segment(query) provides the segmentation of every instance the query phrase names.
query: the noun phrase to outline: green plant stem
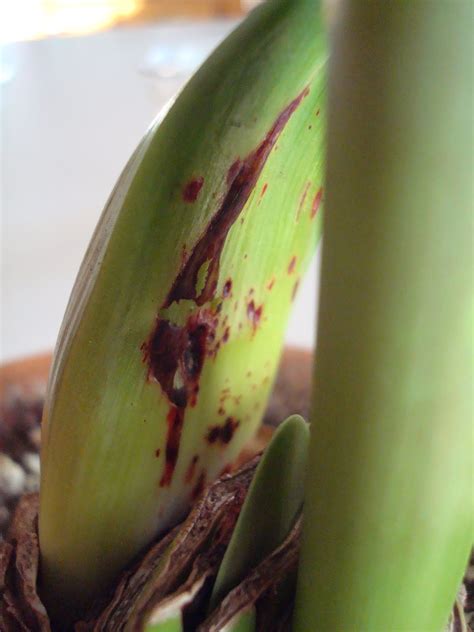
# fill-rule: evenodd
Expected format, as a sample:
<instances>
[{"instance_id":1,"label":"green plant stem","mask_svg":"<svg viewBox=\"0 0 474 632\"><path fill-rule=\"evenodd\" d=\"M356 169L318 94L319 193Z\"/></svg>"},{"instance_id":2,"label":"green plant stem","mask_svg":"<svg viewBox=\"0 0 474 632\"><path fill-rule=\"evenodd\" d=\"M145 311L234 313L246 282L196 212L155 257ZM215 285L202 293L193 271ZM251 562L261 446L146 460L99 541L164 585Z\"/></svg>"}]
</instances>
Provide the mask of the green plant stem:
<instances>
[{"instance_id":1,"label":"green plant stem","mask_svg":"<svg viewBox=\"0 0 474 632\"><path fill-rule=\"evenodd\" d=\"M473 461L472 396L473 361L472 224L472 5L467 2L343 2L335 19L330 68L327 192L309 476L306 489L305 522L294 626L295 632L340 630L433 632L441 630L449 615L473 539L472 473Z\"/></svg>"}]
</instances>

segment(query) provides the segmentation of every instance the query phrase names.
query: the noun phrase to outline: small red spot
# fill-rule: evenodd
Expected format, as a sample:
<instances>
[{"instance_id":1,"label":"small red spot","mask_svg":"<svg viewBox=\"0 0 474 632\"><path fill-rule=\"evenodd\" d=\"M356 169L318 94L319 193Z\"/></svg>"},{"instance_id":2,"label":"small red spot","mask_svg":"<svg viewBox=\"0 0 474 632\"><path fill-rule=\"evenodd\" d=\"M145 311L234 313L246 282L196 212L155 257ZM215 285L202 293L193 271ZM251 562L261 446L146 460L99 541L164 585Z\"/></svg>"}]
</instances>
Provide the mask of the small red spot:
<instances>
[{"instance_id":1,"label":"small red spot","mask_svg":"<svg viewBox=\"0 0 474 632\"><path fill-rule=\"evenodd\" d=\"M230 329L231 328L227 327L224 332L222 340L224 343L228 341L230 334Z\"/></svg>"},{"instance_id":2,"label":"small red spot","mask_svg":"<svg viewBox=\"0 0 474 632\"><path fill-rule=\"evenodd\" d=\"M194 455L188 467L186 472L184 481L189 484L192 480L194 477L195 472L197 463L198 463L199 457L198 455Z\"/></svg>"},{"instance_id":3,"label":"small red spot","mask_svg":"<svg viewBox=\"0 0 474 632\"><path fill-rule=\"evenodd\" d=\"M225 410L221 405L218 410L218 414L221 416L225 415Z\"/></svg>"},{"instance_id":4,"label":"small red spot","mask_svg":"<svg viewBox=\"0 0 474 632\"><path fill-rule=\"evenodd\" d=\"M184 201L191 203L196 201L199 193L204 183L204 177L198 177L200 178L193 179L188 182L183 189L182 193Z\"/></svg>"},{"instance_id":5,"label":"small red spot","mask_svg":"<svg viewBox=\"0 0 474 632\"><path fill-rule=\"evenodd\" d=\"M249 296L250 296L255 293L253 292L255 291L254 288L250 288L249 292Z\"/></svg>"},{"instance_id":6,"label":"small red spot","mask_svg":"<svg viewBox=\"0 0 474 632\"><path fill-rule=\"evenodd\" d=\"M224 283L222 294L223 298L227 298L227 297L231 296L232 286L232 281L230 278Z\"/></svg>"},{"instance_id":7,"label":"small red spot","mask_svg":"<svg viewBox=\"0 0 474 632\"><path fill-rule=\"evenodd\" d=\"M316 116L319 116L320 112L319 108L316 112Z\"/></svg>"},{"instance_id":8,"label":"small red spot","mask_svg":"<svg viewBox=\"0 0 474 632\"><path fill-rule=\"evenodd\" d=\"M156 448L155 455L157 458L159 457L161 453L161 449L158 448L157 450Z\"/></svg>"},{"instance_id":9,"label":"small red spot","mask_svg":"<svg viewBox=\"0 0 474 632\"><path fill-rule=\"evenodd\" d=\"M299 279L297 279L293 287L291 300L293 301L295 298L298 290L299 284Z\"/></svg>"},{"instance_id":10,"label":"small red spot","mask_svg":"<svg viewBox=\"0 0 474 632\"><path fill-rule=\"evenodd\" d=\"M260 196L260 198L262 198L266 192L266 191L268 187L268 183L265 183L262 188Z\"/></svg>"},{"instance_id":11,"label":"small red spot","mask_svg":"<svg viewBox=\"0 0 474 632\"><path fill-rule=\"evenodd\" d=\"M272 289L275 283L275 279L273 276L272 278L268 284L267 285L267 289L270 290Z\"/></svg>"},{"instance_id":12,"label":"small red spot","mask_svg":"<svg viewBox=\"0 0 474 632\"><path fill-rule=\"evenodd\" d=\"M296 256L293 256L289 263L288 268L288 274L292 274L294 272L296 264L297 258Z\"/></svg>"},{"instance_id":13,"label":"small red spot","mask_svg":"<svg viewBox=\"0 0 474 632\"><path fill-rule=\"evenodd\" d=\"M262 315L263 308L263 304L257 308L255 304L254 300L251 300L247 307L247 315L255 331L258 326Z\"/></svg>"},{"instance_id":14,"label":"small red spot","mask_svg":"<svg viewBox=\"0 0 474 632\"><path fill-rule=\"evenodd\" d=\"M206 479L206 472L202 471L192 491L191 496L193 501L200 497L204 491Z\"/></svg>"},{"instance_id":15,"label":"small red spot","mask_svg":"<svg viewBox=\"0 0 474 632\"><path fill-rule=\"evenodd\" d=\"M228 417L225 422L222 426L218 425L210 427L207 435L206 440L211 444L219 443L225 445L229 443L232 439L236 430L240 424L240 422L232 417Z\"/></svg>"},{"instance_id":16,"label":"small red spot","mask_svg":"<svg viewBox=\"0 0 474 632\"><path fill-rule=\"evenodd\" d=\"M311 219L313 219L316 215L320 205L322 198L323 194L323 190L321 187L317 192L314 198L311 210Z\"/></svg>"}]
</instances>

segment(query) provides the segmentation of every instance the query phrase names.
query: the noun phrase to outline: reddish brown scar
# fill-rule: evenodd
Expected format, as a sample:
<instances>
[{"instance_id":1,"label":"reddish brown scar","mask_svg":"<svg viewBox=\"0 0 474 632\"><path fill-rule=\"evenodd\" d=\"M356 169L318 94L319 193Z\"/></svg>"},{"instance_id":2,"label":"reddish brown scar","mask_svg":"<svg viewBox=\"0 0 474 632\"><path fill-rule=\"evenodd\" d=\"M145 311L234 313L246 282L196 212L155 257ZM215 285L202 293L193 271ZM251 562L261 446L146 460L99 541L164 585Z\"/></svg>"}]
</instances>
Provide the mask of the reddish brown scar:
<instances>
[{"instance_id":1,"label":"reddish brown scar","mask_svg":"<svg viewBox=\"0 0 474 632\"><path fill-rule=\"evenodd\" d=\"M305 203L307 196L308 191L310 186L311 186L311 182L308 181L303 189L298 208L296 218L298 222L298 220Z\"/></svg>"},{"instance_id":2,"label":"reddish brown scar","mask_svg":"<svg viewBox=\"0 0 474 632\"><path fill-rule=\"evenodd\" d=\"M228 297L231 296L232 288L232 281L229 277L229 279L227 279L223 287L222 295L224 299Z\"/></svg>"},{"instance_id":3,"label":"reddish brown scar","mask_svg":"<svg viewBox=\"0 0 474 632\"><path fill-rule=\"evenodd\" d=\"M228 190L224 196L219 208L185 264L177 276L163 306L168 307L174 302L183 299L195 300L197 305L202 305L212 299L215 293L219 272L220 256L229 231L241 213L255 186L272 149L289 119L309 91L306 87L280 114L260 145L244 159L237 158L228 170L227 179ZM209 262L207 273L203 288L198 293L196 289L199 272L205 262Z\"/></svg>"},{"instance_id":4,"label":"reddish brown scar","mask_svg":"<svg viewBox=\"0 0 474 632\"><path fill-rule=\"evenodd\" d=\"M317 192L315 196L312 204L311 213L311 219L313 219L316 215L320 205L322 198L323 194L323 190L321 187Z\"/></svg>"},{"instance_id":5,"label":"reddish brown scar","mask_svg":"<svg viewBox=\"0 0 474 632\"><path fill-rule=\"evenodd\" d=\"M182 193L184 201L191 203L195 202L204 183L204 177L198 177L200 178L193 179L188 182L183 189Z\"/></svg>"},{"instance_id":6,"label":"reddish brown scar","mask_svg":"<svg viewBox=\"0 0 474 632\"><path fill-rule=\"evenodd\" d=\"M194 455L187 469L185 476L185 483L189 483L193 480L199 458L199 456L198 455Z\"/></svg>"},{"instance_id":7,"label":"reddish brown scar","mask_svg":"<svg viewBox=\"0 0 474 632\"><path fill-rule=\"evenodd\" d=\"M184 408L178 408L174 407L171 407L167 417L168 427L168 432L165 453L165 467L160 482L161 487L169 486L171 482L178 456L179 449L184 417Z\"/></svg>"}]
</instances>

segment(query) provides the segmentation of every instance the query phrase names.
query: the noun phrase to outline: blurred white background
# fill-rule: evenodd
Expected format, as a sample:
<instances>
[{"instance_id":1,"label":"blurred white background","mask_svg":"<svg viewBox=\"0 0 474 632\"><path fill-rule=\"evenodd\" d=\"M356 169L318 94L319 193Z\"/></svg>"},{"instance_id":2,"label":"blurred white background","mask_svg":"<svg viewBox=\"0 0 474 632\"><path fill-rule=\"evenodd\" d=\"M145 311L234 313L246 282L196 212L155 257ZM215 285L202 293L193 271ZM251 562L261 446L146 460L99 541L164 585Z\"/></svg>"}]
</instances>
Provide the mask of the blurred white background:
<instances>
[{"instance_id":1,"label":"blurred white background","mask_svg":"<svg viewBox=\"0 0 474 632\"><path fill-rule=\"evenodd\" d=\"M128 26L93 35L65 38L61 37L3 45L0 58L1 112L1 321L0 362L51 349L54 344L73 282L90 237L106 200L123 166L150 122L215 46L236 24L235 19L194 21L169 21L151 25ZM314 330L317 265L315 261L296 299L287 335L288 343L310 347L314 340Z\"/></svg>"}]
</instances>

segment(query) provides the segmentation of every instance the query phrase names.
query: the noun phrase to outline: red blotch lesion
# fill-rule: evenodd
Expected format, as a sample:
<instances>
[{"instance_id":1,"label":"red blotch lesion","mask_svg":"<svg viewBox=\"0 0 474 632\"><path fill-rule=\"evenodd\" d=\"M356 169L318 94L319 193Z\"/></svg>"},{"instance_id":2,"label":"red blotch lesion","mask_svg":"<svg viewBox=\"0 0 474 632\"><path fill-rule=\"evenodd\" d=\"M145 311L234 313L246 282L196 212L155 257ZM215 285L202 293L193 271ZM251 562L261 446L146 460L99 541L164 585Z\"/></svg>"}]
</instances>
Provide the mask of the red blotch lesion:
<instances>
[{"instance_id":1,"label":"red blotch lesion","mask_svg":"<svg viewBox=\"0 0 474 632\"><path fill-rule=\"evenodd\" d=\"M227 445L232 439L236 431L240 424L240 422L233 417L228 417L223 425L217 425L209 427L206 437L207 442L212 445L215 444Z\"/></svg>"},{"instance_id":2,"label":"red blotch lesion","mask_svg":"<svg viewBox=\"0 0 474 632\"><path fill-rule=\"evenodd\" d=\"M182 191L182 196L185 202L192 203L196 201L204 183L204 177L199 177L191 180L185 185Z\"/></svg>"},{"instance_id":3,"label":"red blotch lesion","mask_svg":"<svg viewBox=\"0 0 474 632\"><path fill-rule=\"evenodd\" d=\"M226 180L227 189L222 198L218 208L200 239L192 249L183 248L181 255L181 268L170 288L149 337L140 347L144 361L148 367L147 380L158 383L169 402L164 470L160 483L161 487L170 485L177 462L184 419L187 407L196 405L199 391L199 382L205 358L215 358L221 342L226 342L230 334L229 327L225 329L221 341L216 341L216 332L221 304L215 309L199 309L191 314L184 325L176 325L162 315L162 311L181 300L192 300L198 308L214 300L219 276L220 257L229 231L241 214L251 194L254 190L267 160L287 122L309 90L307 88L284 108L258 147L242 159L238 157L228 169ZM204 176L193 178L183 186L182 195L185 202L192 203L196 201L204 184ZM230 440L239 422L229 418L216 436L216 441L226 444ZM260 322L263 306L257 307L252 299L247 306L247 314L255 330ZM206 473L202 472L193 492L195 496L199 494L205 483ZM223 290L224 298L231 295L231 283L229 278ZM206 275L203 284L198 283L199 273L206 263ZM261 194L267 189L265 183ZM215 435L210 432L210 440Z\"/></svg>"},{"instance_id":4,"label":"red blotch lesion","mask_svg":"<svg viewBox=\"0 0 474 632\"><path fill-rule=\"evenodd\" d=\"M263 304L257 307L253 299L247 304L247 316L250 321L254 331L258 328L261 320L263 309Z\"/></svg>"},{"instance_id":5,"label":"red blotch lesion","mask_svg":"<svg viewBox=\"0 0 474 632\"><path fill-rule=\"evenodd\" d=\"M223 287L222 294L222 298L227 298L231 296L232 294L232 279L230 278L228 279L227 279Z\"/></svg>"}]
</instances>

